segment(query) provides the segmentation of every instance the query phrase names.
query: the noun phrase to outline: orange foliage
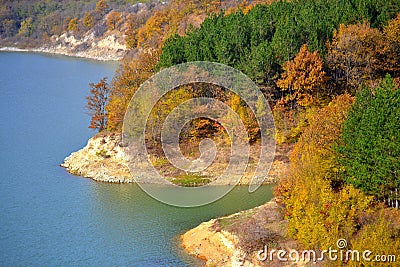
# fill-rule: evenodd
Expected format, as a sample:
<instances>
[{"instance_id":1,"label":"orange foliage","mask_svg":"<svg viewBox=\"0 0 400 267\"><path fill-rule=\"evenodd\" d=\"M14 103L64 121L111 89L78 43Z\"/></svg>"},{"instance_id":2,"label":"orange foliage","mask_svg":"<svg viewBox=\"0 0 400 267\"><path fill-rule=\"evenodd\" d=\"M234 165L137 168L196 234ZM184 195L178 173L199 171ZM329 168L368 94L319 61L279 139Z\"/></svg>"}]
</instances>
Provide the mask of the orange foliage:
<instances>
[{"instance_id":1,"label":"orange foliage","mask_svg":"<svg viewBox=\"0 0 400 267\"><path fill-rule=\"evenodd\" d=\"M92 83L89 84L90 88L90 96L86 97L87 101L86 107L88 111L89 115L91 115L91 121L89 127L93 129L97 129L101 132L106 126L106 112L105 107L108 101L110 93L110 89L107 82L107 78L105 76L100 82L96 84Z\"/></svg>"},{"instance_id":2,"label":"orange foliage","mask_svg":"<svg viewBox=\"0 0 400 267\"><path fill-rule=\"evenodd\" d=\"M293 61L286 62L283 67L284 72L280 80L278 80L277 85L283 90L288 90L290 94L293 91L293 97L297 102L299 104L303 106L308 106L316 103L323 94L323 90L327 77L325 72L323 69L323 62L317 51L309 52L307 44L304 44L296 56Z\"/></svg>"},{"instance_id":3,"label":"orange foliage","mask_svg":"<svg viewBox=\"0 0 400 267\"><path fill-rule=\"evenodd\" d=\"M112 11L107 15L107 19L106 23L109 29L109 30L113 30L117 28L118 25L121 21L121 13L116 11Z\"/></svg>"},{"instance_id":4,"label":"orange foliage","mask_svg":"<svg viewBox=\"0 0 400 267\"><path fill-rule=\"evenodd\" d=\"M282 180L275 190L275 194L286 206L286 215L289 220L288 230L289 234L297 239L307 248L313 248L326 249L334 244L338 238L350 239L357 230L359 218L363 212L368 211L372 198L366 196L360 191L350 186L342 186L338 177L340 171L332 147L341 135L341 127L347 116L347 111L353 102L353 98L347 94L336 97L328 106L321 109L310 119L310 123L296 144L290 158L291 163L288 177Z\"/></svg>"},{"instance_id":5,"label":"orange foliage","mask_svg":"<svg viewBox=\"0 0 400 267\"><path fill-rule=\"evenodd\" d=\"M328 52L327 63L332 72L333 81L338 87L353 90L357 89L361 83L373 82L389 72L394 78L398 77L400 69L398 45L396 48L396 38L400 39L399 34L396 30L399 26L398 17L390 21L385 28L383 33L376 29L371 28L369 24L365 23L354 25L340 25L339 30L334 32L334 36L332 42L328 44Z\"/></svg>"},{"instance_id":6,"label":"orange foliage","mask_svg":"<svg viewBox=\"0 0 400 267\"><path fill-rule=\"evenodd\" d=\"M125 61L122 66L118 69L112 84L112 90L109 103L106 107L108 120L107 127L110 130L117 130L121 129L123 120L127 106L128 106L129 102L133 95L143 82L150 78L154 73L154 68L158 61L158 54L154 51L152 52L141 52L134 61Z\"/></svg>"},{"instance_id":7,"label":"orange foliage","mask_svg":"<svg viewBox=\"0 0 400 267\"><path fill-rule=\"evenodd\" d=\"M274 0L259 0L250 5L247 1L241 1L238 3L231 3L227 0L171 0L166 7L154 13L143 26L138 29L136 38L138 47L146 48L151 47L159 49L167 38L176 33L183 36L190 27L199 27L208 14L217 13L225 6L232 6L225 12L228 14L233 12L240 8L249 11L255 4L262 3L270 3Z\"/></svg>"}]
</instances>

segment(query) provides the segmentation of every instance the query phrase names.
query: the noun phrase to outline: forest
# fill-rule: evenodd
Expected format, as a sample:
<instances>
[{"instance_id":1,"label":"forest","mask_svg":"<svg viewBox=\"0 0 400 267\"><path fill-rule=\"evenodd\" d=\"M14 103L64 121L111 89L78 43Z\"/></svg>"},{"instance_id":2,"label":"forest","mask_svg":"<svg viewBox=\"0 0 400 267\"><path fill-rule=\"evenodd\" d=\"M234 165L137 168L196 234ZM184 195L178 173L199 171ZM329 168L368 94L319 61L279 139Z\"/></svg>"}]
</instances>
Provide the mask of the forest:
<instances>
[{"instance_id":1,"label":"forest","mask_svg":"<svg viewBox=\"0 0 400 267\"><path fill-rule=\"evenodd\" d=\"M398 197L400 185L400 0L324 0L278 1L171 0L165 3L147 1L149 7L145 13L131 13L132 1L35 1L35 5L25 5L26 1L7 1L1 0L0 34L2 38L25 38L37 40L67 31L83 34L99 24L124 33L126 42L135 53L125 57L112 80L103 79L99 82L90 84L91 94L88 98L88 109L92 117L90 127L103 132L120 132L129 101L141 85L159 70L181 63L193 61L209 61L222 63L240 70L258 85L269 102L275 120L277 144L294 146L290 158L290 168L275 189L275 196L285 208L285 215L288 220L288 235L298 241L305 248L321 249L329 247L340 238L346 238L351 249L368 250L384 254L400 252L400 214ZM259 129L250 110L237 96L217 86L200 84L191 84L177 89L159 103L158 109L149 120L154 131L146 137L157 154L160 148L159 140L160 130L156 125L162 123L169 111L186 99L202 96L211 96L225 102L240 115L247 128L250 141L255 144L259 139ZM207 119L193 120L181 137L183 142L195 144L203 138L224 133L220 126ZM161 169L169 167L161 155L157 161ZM380 266L375 261L362 266ZM358 262L349 262L350 267Z\"/></svg>"},{"instance_id":2,"label":"forest","mask_svg":"<svg viewBox=\"0 0 400 267\"><path fill-rule=\"evenodd\" d=\"M110 98L105 107L106 131L120 131L125 110L131 97L143 82L161 69L188 61L210 61L223 63L238 69L256 82L271 105L276 127L276 140L278 145L293 144L293 151L290 156L290 168L275 189L275 195L285 208L285 216L289 220L288 235L297 240L305 248L321 249L332 245L340 238L345 238L353 249L363 250L368 249L377 253L395 253L400 251L400 213L397 195L400 187L400 130L400 92L399 88L400 62L400 2L395 0L378 1L344 0L338 1L327 0L309 1L279 1L271 3L243 4L229 10L216 9L209 13L198 27L188 26L183 33L178 26L189 17L181 16L180 24L166 18L175 11L174 6L185 3L178 1L171 1L168 8L152 16L138 34L138 44L152 49L142 50L135 60L125 60L110 84ZM248 128L248 133L252 142L256 142L260 135L245 104L233 94L228 93L217 86L190 85L176 91L174 96L159 104L167 111L178 105L177 101L193 97L210 95L228 104L238 112ZM212 122L200 119L192 122L191 126L199 136L188 135L181 138L193 141L206 136L208 131L220 132L220 128ZM367 263L363 266L375 266L380 265ZM350 261L349 266L358 264Z\"/></svg>"}]
</instances>

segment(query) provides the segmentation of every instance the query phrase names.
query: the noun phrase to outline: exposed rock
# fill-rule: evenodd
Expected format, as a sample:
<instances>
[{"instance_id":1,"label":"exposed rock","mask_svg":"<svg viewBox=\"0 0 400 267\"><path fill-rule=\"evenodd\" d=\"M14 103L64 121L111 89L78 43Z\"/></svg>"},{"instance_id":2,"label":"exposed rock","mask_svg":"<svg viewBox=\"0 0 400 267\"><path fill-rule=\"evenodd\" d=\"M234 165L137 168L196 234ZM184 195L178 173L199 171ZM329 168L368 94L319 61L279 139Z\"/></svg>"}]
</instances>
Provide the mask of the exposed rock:
<instances>
[{"instance_id":1,"label":"exposed rock","mask_svg":"<svg viewBox=\"0 0 400 267\"><path fill-rule=\"evenodd\" d=\"M61 165L67 169L67 171L75 175L91 178L97 181L119 183L130 183L135 182L134 178L131 174L125 160L124 155L123 147L120 146L120 135L116 134L110 134L106 135L96 135L90 139L85 147L67 157ZM264 181L265 184L276 183L284 173L288 164L287 154L290 149L284 149L280 146L277 150L275 160L268 175ZM238 184L245 185L250 183L252 177L244 175ZM214 183L220 185L231 184L229 181L218 179ZM152 177L148 177L145 182L152 183L156 183ZM232 177L232 184L235 184L238 178ZM210 173L211 177L214 170L211 167ZM217 165L216 169L225 167Z\"/></svg>"},{"instance_id":2,"label":"exposed rock","mask_svg":"<svg viewBox=\"0 0 400 267\"><path fill-rule=\"evenodd\" d=\"M94 59L99 60L117 60L122 59L128 50L123 37L119 37L114 34L104 36L96 37L93 31L82 38L78 38L69 33L65 33L60 36L54 36L51 38L51 42L43 47L37 49L38 51L43 52L61 54Z\"/></svg>"},{"instance_id":3,"label":"exposed rock","mask_svg":"<svg viewBox=\"0 0 400 267\"><path fill-rule=\"evenodd\" d=\"M66 168L69 173L89 178L97 181L117 183L130 183L134 181L124 160L124 155L122 147L120 145L120 137L117 135L106 135L102 136L98 135L90 139L85 147L67 157L61 165Z\"/></svg>"},{"instance_id":4,"label":"exposed rock","mask_svg":"<svg viewBox=\"0 0 400 267\"><path fill-rule=\"evenodd\" d=\"M35 52L55 54L85 58L99 60L120 60L128 53L128 49L125 43L124 36L120 37L114 34L99 37L95 37L94 31L82 38L78 38L69 33L65 33L60 36L52 36L49 43L41 47L35 48L31 48L5 47L1 47L0 51L23 52Z\"/></svg>"},{"instance_id":5,"label":"exposed rock","mask_svg":"<svg viewBox=\"0 0 400 267\"><path fill-rule=\"evenodd\" d=\"M251 253L246 252L239 246L240 242L240 237L233 231L219 226L219 222L223 220L232 224L236 223L239 226L247 221L260 219L260 227L263 227L269 231L275 233L280 238L268 241L276 246L270 249L279 249L283 248L287 251L297 247L296 242L286 237L287 222L280 213L280 205L273 199L261 206L249 210L243 211L227 216L201 223L200 225L188 231L181 236L181 244L186 251L195 256L206 261L206 266L244 266L248 267L265 266L306 266L307 262L300 261L288 262L279 262L276 258L272 261L262 261L257 258L257 249Z\"/></svg>"}]
</instances>

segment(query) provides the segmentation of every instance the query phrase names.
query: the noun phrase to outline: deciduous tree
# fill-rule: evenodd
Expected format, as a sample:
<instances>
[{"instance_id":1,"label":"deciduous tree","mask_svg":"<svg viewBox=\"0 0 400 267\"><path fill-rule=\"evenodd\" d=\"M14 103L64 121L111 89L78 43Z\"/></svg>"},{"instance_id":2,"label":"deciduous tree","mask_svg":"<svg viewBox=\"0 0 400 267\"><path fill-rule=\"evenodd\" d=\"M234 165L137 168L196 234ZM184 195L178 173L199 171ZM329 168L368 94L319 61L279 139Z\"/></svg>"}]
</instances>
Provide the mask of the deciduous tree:
<instances>
[{"instance_id":1,"label":"deciduous tree","mask_svg":"<svg viewBox=\"0 0 400 267\"><path fill-rule=\"evenodd\" d=\"M27 18L21 22L21 25L18 34L21 35L28 37L30 37L33 31L33 19L30 17Z\"/></svg>"},{"instance_id":2,"label":"deciduous tree","mask_svg":"<svg viewBox=\"0 0 400 267\"><path fill-rule=\"evenodd\" d=\"M121 20L121 13L116 11L112 11L107 15L107 19L106 23L110 31L116 29Z\"/></svg>"},{"instance_id":3,"label":"deciduous tree","mask_svg":"<svg viewBox=\"0 0 400 267\"><path fill-rule=\"evenodd\" d=\"M77 18L73 18L69 21L68 26L68 31L76 31L78 26L78 20Z\"/></svg>"},{"instance_id":4,"label":"deciduous tree","mask_svg":"<svg viewBox=\"0 0 400 267\"><path fill-rule=\"evenodd\" d=\"M96 129L99 131L105 129L107 123L106 110L105 108L108 102L110 93L110 88L107 82L107 78L105 77L100 80L100 82L96 84L92 83L89 84L90 88L90 96L86 97L87 101L86 107L91 118L89 128Z\"/></svg>"},{"instance_id":5,"label":"deciduous tree","mask_svg":"<svg viewBox=\"0 0 400 267\"><path fill-rule=\"evenodd\" d=\"M325 72L323 69L323 62L318 53L319 51L309 52L307 44L304 44L295 58L291 61L286 62L282 68L284 72L276 84L283 90L287 90L291 96L292 93L294 98L297 102L297 103L303 106L308 106L317 102L324 94L324 88L327 77Z\"/></svg>"},{"instance_id":6,"label":"deciduous tree","mask_svg":"<svg viewBox=\"0 0 400 267\"><path fill-rule=\"evenodd\" d=\"M327 62L331 73L330 75L337 88L341 88L353 92L358 88L361 83L365 83L373 79L377 78L376 72L379 62L377 56L377 51L383 49L382 38L381 34L378 29L372 29L368 23L363 23L359 24L346 26L341 24L338 30L334 32L333 40L328 46L328 53Z\"/></svg>"},{"instance_id":7,"label":"deciduous tree","mask_svg":"<svg viewBox=\"0 0 400 267\"><path fill-rule=\"evenodd\" d=\"M93 17L91 13L90 12L86 12L83 18L83 24L87 29L91 29L93 26Z\"/></svg>"},{"instance_id":8,"label":"deciduous tree","mask_svg":"<svg viewBox=\"0 0 400 267\"><path fill-rule=\"evenodd\" d=\"M158 59L158 54L154 51L150 52L141 52L135 61L125 61L122 66L118 70L112 84L112 91L110 96L110 100L106 107L108 120L107 127L110 130L117 130L121 129L122 123L126 109L133 95L143 82L144 82L154 74L154 69Z\"/></svg>"}]
</instances>

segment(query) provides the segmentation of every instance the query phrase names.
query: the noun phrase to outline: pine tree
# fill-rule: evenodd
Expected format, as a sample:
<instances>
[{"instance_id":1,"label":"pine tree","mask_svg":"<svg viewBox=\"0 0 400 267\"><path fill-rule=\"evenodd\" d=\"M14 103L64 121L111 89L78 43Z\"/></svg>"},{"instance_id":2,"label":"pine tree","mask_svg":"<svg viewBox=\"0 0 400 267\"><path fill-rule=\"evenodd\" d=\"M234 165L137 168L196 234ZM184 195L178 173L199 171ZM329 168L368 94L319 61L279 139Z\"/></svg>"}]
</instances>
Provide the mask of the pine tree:
<instances>
[{"instance_id":1,"label":"pine tree","mask_svg":"<svg viewBox=\"0 0 400 267\"><path fill-rule=\"evenodd\" d=\"M341 155L339 159L340 163L344 166L344 178L346 182L351 184L368 194L379 197L383 197L387 195L389 191L400 187L400 133L399 129L400 121L400 90L396 88L391 77L388 75L380 84L377 88L364 87L359 93L344 125L340 143L336 149Z\"/></svg>"}]
</instances>

